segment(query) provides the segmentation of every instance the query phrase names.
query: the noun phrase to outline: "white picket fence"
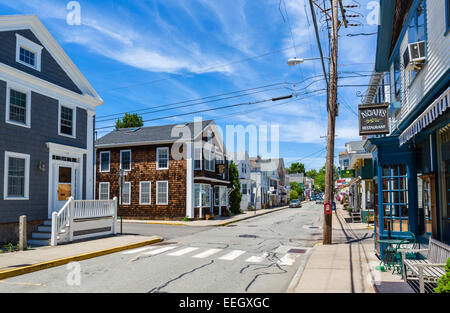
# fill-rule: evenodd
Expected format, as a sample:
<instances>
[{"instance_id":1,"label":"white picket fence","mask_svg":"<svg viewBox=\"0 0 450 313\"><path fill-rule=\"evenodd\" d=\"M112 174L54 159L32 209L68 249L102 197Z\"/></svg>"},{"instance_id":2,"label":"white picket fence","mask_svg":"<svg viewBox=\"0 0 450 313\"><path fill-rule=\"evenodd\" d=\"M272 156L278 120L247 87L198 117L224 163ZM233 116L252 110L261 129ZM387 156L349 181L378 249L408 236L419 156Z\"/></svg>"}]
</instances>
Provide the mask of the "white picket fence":
<instances>
[{"instance_id":1,"label":"white picket fence","mask_svg":"<svg viewBox=\"0 0 450 313\"><path fill-rule=\"evenodd\" d=\"M51 246L55 246L60 243L71 242L76 239L82 239L110 234L116 234L117 204L117 196L112 200L75 200L71 196L59 212L53 212L52 217Z\"/></svg>"}]
</instances>

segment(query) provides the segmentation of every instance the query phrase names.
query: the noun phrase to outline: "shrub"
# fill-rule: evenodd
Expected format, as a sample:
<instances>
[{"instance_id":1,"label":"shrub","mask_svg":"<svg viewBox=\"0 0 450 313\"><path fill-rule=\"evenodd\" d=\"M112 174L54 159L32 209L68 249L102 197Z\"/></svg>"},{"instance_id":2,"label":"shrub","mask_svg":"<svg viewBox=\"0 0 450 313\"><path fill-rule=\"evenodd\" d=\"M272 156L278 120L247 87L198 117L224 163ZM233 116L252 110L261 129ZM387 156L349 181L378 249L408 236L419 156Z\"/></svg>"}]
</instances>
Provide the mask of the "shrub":
<instances>
[{"instance_id":1,"label":"shrub","mask_svg":"<svg viewBox=\"0 0 450 313\"><path fill-rule=\"evenodd\" d=\"M437 286L434 290L435 293L450 293L450 258L448 258L446 264L445 271L446 269L446 274L439 279L437 285Z\"/></svg>"}]
</instances>

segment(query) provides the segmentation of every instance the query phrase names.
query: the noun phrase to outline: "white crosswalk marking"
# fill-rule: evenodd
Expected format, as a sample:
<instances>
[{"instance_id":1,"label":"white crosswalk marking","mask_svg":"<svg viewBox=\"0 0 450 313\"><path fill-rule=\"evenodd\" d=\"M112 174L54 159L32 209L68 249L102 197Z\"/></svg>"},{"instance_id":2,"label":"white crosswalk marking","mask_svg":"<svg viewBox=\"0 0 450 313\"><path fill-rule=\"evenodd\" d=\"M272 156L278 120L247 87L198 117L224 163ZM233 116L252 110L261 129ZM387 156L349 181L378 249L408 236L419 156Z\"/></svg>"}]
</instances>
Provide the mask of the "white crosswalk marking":
<instances>
[{"instance_id":1,"label":"white crosswalk marking","mask_svg":"<svg viewBox=\"0 0 450 313\"><path fill-rule=\"evenodd\" d=\"M189 247L181 250L179 250L168 254L166 255L173 256L180 256L191 252L200 249L196 247Z\"/></svg>"},{"instance_id":2,"label":"white crosswalk marking","mask_svg":"<svg viewBox=\"0 0 450 313\"><path fill-rule=\"evenodd\" d=\"M245 253L247 251L238 250L234 250L229 253L219 258L221 260L228 260L230 261L235 259Z\"/></svg>"},{"instance_id":3,"label":"white crosswalk marking","mask_svg":"<svg viewBox=\"0 0 450 313\"><path fill-rule=\"evenodd\" d=\"M277 263L280 265L285 265L289 266L293 265L296 259L299 255L298 254L294 254L288 253L282 257Z\"/></svg>"},{"instance_id":4,"label":"white crosswalk marking","mask_svg":"<svg viewBox=\"0 0 450 313\"><path fill-rule=\"evenodd\" d=\"M156 247L144 247L140 248L129 250L121 253L124 254L132 254L137 253L148 250L153 249Z\"/></svg>"},{"instance_id":5,"label":"white crosswalk marking","mask_svg":"<svg viewBox=\"0 0 450 313\"><path fill-rule=\"evenodd\" d=\"M253 256L247 259L246 262L255 263L259 263L263 261L268 255L268 254L269 253L265 252L259 256Z\"/></svg>"},{"instance_id":6,"label":"white crosswalk marking","mask_svg":"<svg viewBox=\"0 0 450 313\"><path fill-rule=\"evenodd\" d=\"M205 258L214 254L220 251L222 251L222 249L211 249L207 250L199 254L192 256L195 258Z\"/></svg>"},{"instance_id":7,"label":"white crosswalk marking","mask_svg":"<svg viewBox=\"0 0 450 313\"><path fill-rule=\"evenodd\" d=\"M178 247L179 246L166 246L168 247L164 247L159 249L154 250L144 253L144 255L155 255L174 249Z\"/></svg>"}]
</instances>

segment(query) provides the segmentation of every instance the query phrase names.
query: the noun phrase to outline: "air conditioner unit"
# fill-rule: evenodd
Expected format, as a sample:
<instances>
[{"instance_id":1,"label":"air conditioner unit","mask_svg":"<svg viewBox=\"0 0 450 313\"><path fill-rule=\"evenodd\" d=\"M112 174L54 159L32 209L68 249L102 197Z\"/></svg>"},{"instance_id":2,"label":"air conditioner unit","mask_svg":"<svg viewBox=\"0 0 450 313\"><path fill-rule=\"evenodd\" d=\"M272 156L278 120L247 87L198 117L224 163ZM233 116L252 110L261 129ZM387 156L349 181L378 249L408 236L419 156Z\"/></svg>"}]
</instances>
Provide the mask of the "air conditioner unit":
<instances>
[{"instance_id":1,"label":"air conditioner unit","mask_svg":"<svg viewBox=\"0 0 450 313\"><path fill-rule=\"evenodd\" d=\"M413 71L411 70L417 71L421 69L423 64L424 63L426 59L425 50L425 46L426 42L424 41L420 41L422 42L417 42L409 44L403 56L405 69L408 71Z\"/></svg>"}]
</instances>

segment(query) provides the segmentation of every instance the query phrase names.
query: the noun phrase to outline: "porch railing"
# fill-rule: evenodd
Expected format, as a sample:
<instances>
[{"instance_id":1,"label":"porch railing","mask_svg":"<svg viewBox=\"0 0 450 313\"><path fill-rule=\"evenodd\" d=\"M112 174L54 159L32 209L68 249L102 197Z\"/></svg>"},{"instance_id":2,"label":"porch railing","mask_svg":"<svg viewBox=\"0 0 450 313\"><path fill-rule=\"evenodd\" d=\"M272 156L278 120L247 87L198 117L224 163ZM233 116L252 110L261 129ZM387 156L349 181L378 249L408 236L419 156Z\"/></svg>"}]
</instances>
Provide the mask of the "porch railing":
<instances>
[{"instance_id":1,"label":"porch railing","mask_svg":"<svg viewBox=\"0 0 450 313\"><path fill-rule=\"evenodd\" d=\"M84 220L94 219L111 218L110 231L112 234L116 234L117 204L117 196L112 200L75 200L71 196L59 212L53 212L52 217L51 246L55 246L59 243L73 241L74 235L74 221L80 222Z\"/></svg>"}]
</instances>

